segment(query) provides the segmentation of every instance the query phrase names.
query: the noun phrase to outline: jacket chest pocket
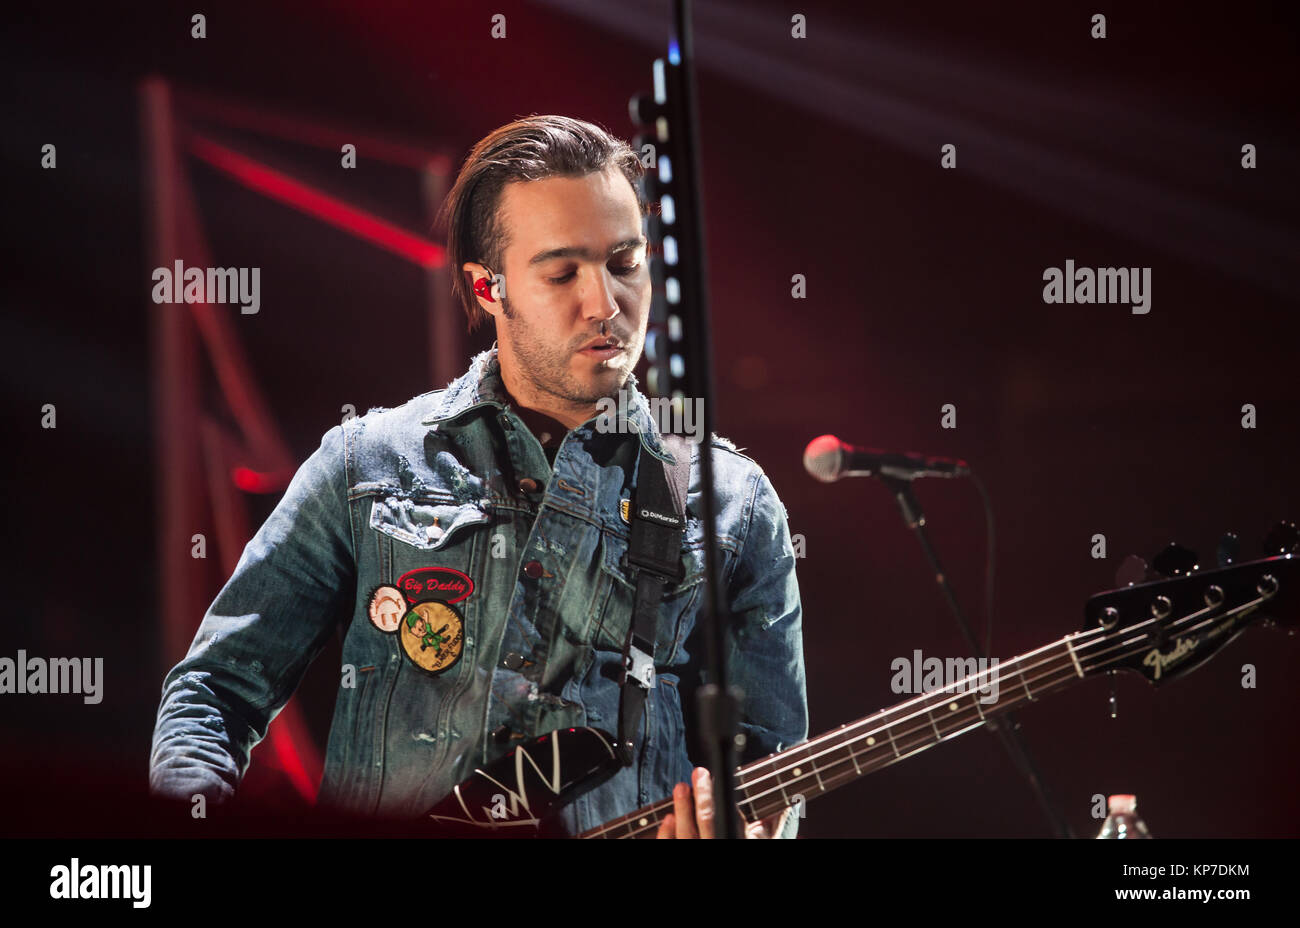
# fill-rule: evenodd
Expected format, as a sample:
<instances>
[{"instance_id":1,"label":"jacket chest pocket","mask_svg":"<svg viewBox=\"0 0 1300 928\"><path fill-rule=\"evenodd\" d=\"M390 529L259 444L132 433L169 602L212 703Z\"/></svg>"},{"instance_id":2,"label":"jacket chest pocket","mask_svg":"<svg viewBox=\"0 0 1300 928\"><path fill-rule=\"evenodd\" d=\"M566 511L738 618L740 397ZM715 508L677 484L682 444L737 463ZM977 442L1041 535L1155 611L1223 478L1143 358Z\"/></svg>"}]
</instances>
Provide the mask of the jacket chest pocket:
<instances>
[{"instance_id":1,"label":"jacket chest pocket","mask_svg":"<svg viewBox=\"0 0 1300 928\"><path fill-rule=\"evenodd\" d=\"M379 538L383 574L389 583L397 583L402 576L420 568L439 567L473 577L479 540L487 534L481 529L491 523L491 517L478 503L452 503L425 501L397 496L380 496L373 499L368 526Z\"/></svg>"},{"instance_id":2,"label":"jacket chest pocket","mask_svg":"<svg viewBox=\"0 0 1300 928\"><path fill-rule=\"evenodd\" d=\"M681 556L684 573L681 582L666 584L657 617L655 663L662 666L672 664L676 659L682 643L690 634L700 607L704 588L704 548L687 537ZM620 535L604 532L601 541L600 570L608 590L593 641L597 649L621 652L630 626L635 599L636 571L627 561L628 539Z\"/></svg>"},{"instance_id":3,"label":"jacket chest pocket","mask_svg":"<svg viewBox=\"0 0 1300 928\"><path fill-rule=\"evenodd\" d=\"M480 504L424 500L394 494L377 496L371 503L369 526L378 541L381 583L369 592L364 608L370 619L366 634L381 633L417 673L408 692L419 692L430 712L433 698L449 684L465 679L473 660L461 660L472 651L478 628L479 597L474 597L480 553L491 518Z\"/></svg>"}]
</instances>

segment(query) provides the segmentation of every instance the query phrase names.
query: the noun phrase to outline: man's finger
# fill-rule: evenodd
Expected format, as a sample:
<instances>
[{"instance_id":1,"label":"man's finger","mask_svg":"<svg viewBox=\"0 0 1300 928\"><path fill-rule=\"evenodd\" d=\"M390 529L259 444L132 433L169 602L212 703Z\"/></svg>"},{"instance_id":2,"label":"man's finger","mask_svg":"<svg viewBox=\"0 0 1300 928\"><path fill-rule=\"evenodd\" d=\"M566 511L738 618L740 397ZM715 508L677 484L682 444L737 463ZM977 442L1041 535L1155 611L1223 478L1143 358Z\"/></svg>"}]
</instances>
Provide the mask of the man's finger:
<instances>
[{"instance_id":1,"label":"man's finger","mask_svg":"<svg viewBox=\"0 0 1300 928\"><path fill-rule=\"evenodd\" d=\"M693 789L695 800L695 814L698 824L700 838L710 839L714 838L713 801L713 792L710 773L706 768L698 767L693 770Z\"/></svg>"},{"instance_id":2,"label":"man's finger","mask_svg":"<svg viewBox=\"0 0 1300 928\"><path fill-rule=\"evenodd\" d=\"M656 837L658 839L671 839L676 837L675 830L675 816L671 813L664 818L659 827Z\"/></svg>"},{"instance_id":3,"label":"man's finger","mask_svg":"<svg viewBox=\"0 0 1300 928\"><path fill-rule=\"evenodd\" d=\"M697 837L691 800L691 789L687 783L678 783L674 788L673 796L674 802L674 816L676 820L676 837L684 839Z\"/></svg>"}]
</instances>

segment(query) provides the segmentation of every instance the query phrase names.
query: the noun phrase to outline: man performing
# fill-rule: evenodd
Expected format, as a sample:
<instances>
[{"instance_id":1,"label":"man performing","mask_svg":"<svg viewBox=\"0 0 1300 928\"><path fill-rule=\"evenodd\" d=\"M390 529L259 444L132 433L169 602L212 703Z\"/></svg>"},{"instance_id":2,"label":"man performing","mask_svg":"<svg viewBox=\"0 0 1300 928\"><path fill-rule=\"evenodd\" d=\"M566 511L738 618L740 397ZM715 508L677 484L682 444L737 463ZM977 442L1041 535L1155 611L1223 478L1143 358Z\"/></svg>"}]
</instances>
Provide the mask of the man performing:
<instances>
[{"instance_id":1,"label":"man performing","mask_svg":"<svg viewBox=\"0 0 1300 928\"><path fill-rule=\"evenodd\" d=\"M637 154L590 123L559 116L534 116L500 127L472 149L445 204L454 288L473 325L492 317L498 342L446 388L335 426L299 470L202 621L188 654L166 677L153 742L150 785L155 794L188 801L198 793L218 802L230 799L249 764L249 755L330 635L343 631L342 664L355 668L356 686L340 688L329 739L319 802L364 814L417 816L431 807L480 766L553 729L586 726L615 730L636 581L628 562L629 510L642 467L676 463L671 447L691 456L681 580L666 587L657 618L653 685L646 694L631 765L560 810L563 827L575 834L672 795L675 810L660 826L659 837L711 837L714 824L707 771L693 765L696 693L702 682L703 543L698 514L698 444L665 442L632 373L645 341L651 296ZM805 741L808 721L795 560L784 509L763 470L724 440L706 435L716 474L719 575L730 614L727 655L731 681L742 689L743 761ZM798 820L790 811L746 827L751 836L794 837ZM617 396L618 419L598 415Z\"/></svg>"}]
</instances>

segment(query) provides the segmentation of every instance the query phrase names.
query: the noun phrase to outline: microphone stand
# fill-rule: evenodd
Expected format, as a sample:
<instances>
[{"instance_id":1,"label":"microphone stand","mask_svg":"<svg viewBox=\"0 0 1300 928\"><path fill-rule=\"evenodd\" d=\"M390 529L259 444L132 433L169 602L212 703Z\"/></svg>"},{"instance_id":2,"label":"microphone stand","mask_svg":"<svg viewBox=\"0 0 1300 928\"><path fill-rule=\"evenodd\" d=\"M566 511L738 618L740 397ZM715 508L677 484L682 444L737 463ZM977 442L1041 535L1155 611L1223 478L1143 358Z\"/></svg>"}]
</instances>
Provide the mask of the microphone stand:
<instances>
[{"instance_id":1,"label":"microphone stand","mask_svg":"<svg viewBox=\"0 0 1300 928\"><path fill-rule=\"evenodd\" d=\"M924 553L934 572L936 581L949 605L968 644L977 659L986 658L979 647L933 547L924 529L925 517L912 489L911 480L876 474L894 495L899 504L903 519L908 528L914 531ZM1011 712L1004 712L1001 718L986 719L986 725L996 733L1012 760L1029 781L1042 808L1057 838L1071 838L1075 836L1053 800L1025 744L1018 725Z\"/></svg>"},{"instance_id":2,"label":"microphone stand","mask_svg":"<svg viewBox=\"0 0 1300 928\"><path fill-rule=\"evenodd\" d=\"M647 199L661 200L670 192L677 203L673 219L665 223L651 216L646 233L676 240L678 258L656 260L663 273L664 296L656 295L651 319L664 326L669 346L654 353L653 389L664 397L694 397L702 400L703 438L698 456L699 503L705 554L704 593L698 624L705 645L701 673L708 676L695 693L700 746L713 783L714 835L718 838L743 838L745 834L736 799L736 765L743 693L730 683L726 658L729 611L720 583L720 562L716 523L717 507L711 440L713 433L713 382L696 91L694 69L694 39L690 0L673 0L674 27L666 60L656 60L654 96L633 96L629 109L633 122L653 132L660 167L645 176ZM669 282L675 285L680 295L670 305L667 296ZM671 336L674 315L680 323L680 334ZM669 176L661 170L668 164L675 166Z\"/></svg>"},{"instance_id":3,"label":"microphone stand","mask_svg":"<svg viewBox=\"0 0 1300 928\"><path fill-rule=\"evenodd\" d=\"M736 800L737 739L744 693L730 684L725 652L730 613L721 589L716 522L716 496L711 444L713 424L713 391L711 335L708 311L697 102L694 66L694 37L691 0L674 0L674 22L680 66L680 165L684 207L695 210L695 223L682 225L681 253L694 257L696 273L683 280L683 303L698 310L684 315L683 324L688 376L694 388L685 394L703 399L703 438L699 454L701 510L705 548L705 599L701 613L706 636L705 665L711 680L697 692L699 729L712 779L715 838L745 838Z\"/></svg>"}]
</instances>

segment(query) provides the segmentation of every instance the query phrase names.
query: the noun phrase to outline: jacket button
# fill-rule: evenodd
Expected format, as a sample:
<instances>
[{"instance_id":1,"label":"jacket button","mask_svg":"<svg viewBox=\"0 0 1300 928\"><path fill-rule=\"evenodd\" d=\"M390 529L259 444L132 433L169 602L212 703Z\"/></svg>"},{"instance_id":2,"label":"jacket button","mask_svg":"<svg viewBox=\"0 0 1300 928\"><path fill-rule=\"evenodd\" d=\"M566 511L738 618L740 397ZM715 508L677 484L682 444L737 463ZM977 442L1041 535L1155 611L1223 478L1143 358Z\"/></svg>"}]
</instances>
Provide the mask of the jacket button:
<instances>
[{"instance_id":1,"label":"jacket button","mask_svg":"<svg viewBox=\"0 0 1300 928\"><path fill-rule=\"evenodd\" d=\"M507 669L514 670L520 669L524 663L524 658L519 654L514 652L510 652L501 660L501 666Z\"/></svg>"},{"instance_id":2,"label":"jacket button","mask_svg":"<svg viewBox=\"0 0 1300 928\"><path fill-rule=\"evenodd\" d=\"M523 568L524 572L528 577L536 579L543 575L544 569L542 565L539 561L534 560L526 563Z\"/></svg>"},{"instance_id":3,"label":"jacket button","mask_svg":"<svg viewBox=\"0 0 1300 928\"><path fill-rule=\"evenodd\" d=\"M540 487L539 482L532 478L523 478L519 483L518 487L521 492L527 494L536 492Z\"/></svg>"},{"instance_id":4,"label":"jacket button","mask_svg":"<svg viewBox=\"0 0 1300 928\"><path fill-rule=\"evenodd\" d=\"M503 724L492 730L490 736L494 742L499 743L505 742L509 739L511 732L510 728Z\"/></svg>"}]
</instances>

